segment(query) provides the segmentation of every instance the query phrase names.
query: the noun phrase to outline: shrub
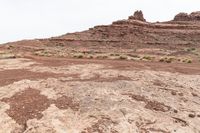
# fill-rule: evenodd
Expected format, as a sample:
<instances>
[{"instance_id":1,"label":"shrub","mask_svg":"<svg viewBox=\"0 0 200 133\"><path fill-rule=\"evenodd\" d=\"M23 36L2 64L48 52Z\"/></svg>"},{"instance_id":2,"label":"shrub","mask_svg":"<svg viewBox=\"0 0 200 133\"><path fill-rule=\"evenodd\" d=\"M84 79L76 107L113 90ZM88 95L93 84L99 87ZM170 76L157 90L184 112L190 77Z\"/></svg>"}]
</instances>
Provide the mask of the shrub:
<instances>
[{"instance_id":1,"label":"shrub","mask_svg":"<svg viewBox=\"0 0 200 133\"><path fill-rule=\"evenodd\" d=\"M163 62L166 60L163 58L162 58L158 61Z\"/></svg>"},{"instance_id":2,"label":"shrub","mask_svg":"<svg viewBox=\"0 0 200 133\"><path fill-rule=\"evenodd\" d=\"M78 58L83 58L83 55L81 54L76 54L78 55L73 55L73 57Z\"/></svg>"},{"instance_id":3,"label":"shrub","mask_svg":"<svg viewBox=\"0 0 200 133\"><path fill-rule=\"evenodd\" d=\"M136 58L140 58L140 56L138 55L131 54L127 54L128 56Z\"/></svg>"},{"instance_id":4,"label":"shrub","mask_svg":"<svg viewBox=\"0 0 200 133\"><path fill-rule=\"evenodd\" d=\"M152 57L148 56L144 56L143 59L150 60L152 60Z\"/></svg>"},{"instance_id":5,"label":"shrub","mask_svg":"<svg viewBox=\"0 0 200 133\"><path fill-rule=\"evenodd\" d=\"M92 59L94 57L91 55L87 57L90 59Z\"/></svg>"},{"instance_id":6,"label":"shrub","mask_svg":"<svg viewBox=\"0 0 200 133\"><path fill-rule=\"evenodd\" d=\"M83 55L78 55L77 58L83 58Z\"/></svg>"},{"instance_id":7,"label":"shrub","mask_svg":"<svg viewBox=\"0 0 200 133\"><path fill-rule=\"evenodd\" d=\"M195 51L197 49L195 48L188 48L187 50L188 52Z\"/></svg>"},{"instance_id":8,"label":"shrub","mask_svg":"<svg viewBox=\"0 0 200 133\"><path fill-rule=\"evenodd\" d=\"M119 56L119 54L117 53L111 53L110 56Z\"/></svg>"},{"instance_id":9,"label":"shrub","mask_svg":"<svg viewBox=\"0 0 200 133\"><path fill-rule=\"evenodd\" d=\"M181 62L188 63L192 63L192 60L189 59L185 59Z\"/></svg>"},{"instance_id":10,"label":"shrub","mask_svg":"<svg viewBox=\"0 0 200 133\"><path fill-rule=\"evenodd\" d=\"M173 61L171 60L166 60L166 63L171 63Z\"/></svg>"},{"instance_id":11,"label":"shrub","mask_svg":"<svg viewBox=\"0 0 200 133\"><path fill-rule=\"evenodd\" d=\"M124 60L128 59L127 58L127 56L125 56L121 55L119 58L119 59Z\"/></svg>"},{"instance_id":12,"label":"shrub","mask_svg":"<svg viewBox=\"0 0 200 133\"><path fill-rule=\"evenodd\" d=\"M105 55L104 55L99 55L95 58L100 59L105 59L109 57Z\"/></svg>"},{"instance_id":13,"label":"shrub","mask_svg":"<svg viewBox=\"0 0 200 133\"><path fill-rule=\"evenodd\" d=\"M188 60L187 63L192 63L192 61L190 60Z\"/></svg>"},{"instance_id":14,"label":"shrub","mask_svg":"<svg viewBox=\"0 0 200 133\"><path fill-rule=\"evenodd\" d=\"M162 58L158 61L162 62L171 63L174 59L175 58L170 58L164 57L166 58Z\"/></svg>"}]
</instances>

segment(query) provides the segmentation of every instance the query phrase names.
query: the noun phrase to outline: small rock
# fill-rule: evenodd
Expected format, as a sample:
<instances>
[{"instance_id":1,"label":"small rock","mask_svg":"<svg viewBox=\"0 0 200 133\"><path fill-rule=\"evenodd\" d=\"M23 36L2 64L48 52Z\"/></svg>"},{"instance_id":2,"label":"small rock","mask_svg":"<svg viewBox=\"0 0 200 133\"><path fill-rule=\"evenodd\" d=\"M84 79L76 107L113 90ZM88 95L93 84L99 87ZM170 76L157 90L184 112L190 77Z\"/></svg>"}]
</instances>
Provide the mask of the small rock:
<instances>
[{"instance_id":1,"label":"small rock","mask_svg":"<svg viewBox=\"0 0 200 133\"><path fill-rule=\"evenodd\" d=\"M188 116L191 118L195 118L195 114L189 114Z\"/></svg>"},{"instance_id":2,"label":"small rock","mask_svg":"<svg viewBox=\"0 0 200 133\"><path fill-rule=\"evenodd\" d=\"M191 93L194 97L198 97L199 96L195 93Z\"/></svg>"},{"instance_id":3,"label":"small rock","mask_svg":"<svg viewBox=\"0 0 200 133\"><path fill-rule=\"evenodd\" d=\"M171 91L172 96L173 95L177 95L176 91Z\"/></svg>"},{"instance_id":4,"label":"small rock","mask_svg":"<svg viewBox=\"0 0 200 133\"><path fill-rule=\"evenodd\" d=\"M178 110L174 109L174 113L178 113Z\"/></svg>"},{"instance_id":5,"label":"small rock","mask_svg":"<svg viewBox=\"0 0 200 133\"><path fill-rule=\"evenodd\" d=\"M177 94L180 96L184 96L184 94L182 93Z\"/></svg>"}]
</instances>

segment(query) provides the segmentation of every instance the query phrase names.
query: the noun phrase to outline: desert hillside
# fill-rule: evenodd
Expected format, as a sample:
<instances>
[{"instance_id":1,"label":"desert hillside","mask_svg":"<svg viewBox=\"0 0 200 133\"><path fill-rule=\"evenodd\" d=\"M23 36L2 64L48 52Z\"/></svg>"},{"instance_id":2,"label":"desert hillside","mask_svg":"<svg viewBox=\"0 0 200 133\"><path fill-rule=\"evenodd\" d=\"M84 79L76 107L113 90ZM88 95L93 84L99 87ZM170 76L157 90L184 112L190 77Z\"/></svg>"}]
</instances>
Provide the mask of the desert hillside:
<instances>
[{"instance_id":1,"label":"desert hillside","mask_svg":"<svg viewBox=\"0 0 200 133\"><path fill-rule=\"evenodd\" d=\"M177 14L174 19L166 22L161 22L151 23L147 21L141 11L136 11L133 15L124 20L116 21L109 25L103 25L94 27L82 32L70 33L61 36L43 39L25 40L0 45L0 133L200 133L200 24L200 12L194 12L190 14L184 13Z\"/></svg>"}]
</instances>

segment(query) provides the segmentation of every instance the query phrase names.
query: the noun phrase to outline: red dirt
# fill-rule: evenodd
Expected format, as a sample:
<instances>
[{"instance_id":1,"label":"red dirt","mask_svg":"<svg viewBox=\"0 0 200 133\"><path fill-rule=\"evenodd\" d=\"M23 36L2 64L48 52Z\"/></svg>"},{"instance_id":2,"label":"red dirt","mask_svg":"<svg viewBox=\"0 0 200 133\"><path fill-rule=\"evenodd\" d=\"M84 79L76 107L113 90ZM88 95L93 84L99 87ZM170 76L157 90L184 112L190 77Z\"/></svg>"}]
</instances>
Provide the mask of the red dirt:
<instances>
[{"instance_id":1,"label":"red dirt","mask_svg":"<svg viewBox=\"0 0 200 133\"><path fill-rule=\"evenodd\" d=\"M26 124L26 121L30 119L36 118L38 119L42 118L43 115L40 113L45 110L49 107L51 102L50 101L46 96L40 95L40 91L34 89L30 89L30 88L22 92L16 94L10 98L6 98L1 100L3 102L5 102L9 104L11 109L7 110L7 114L17 122L18 124L22 125Z\"/></svg>"},{"instance_id":2,"label":"red dirt","mask_svg":"<svg viewBox=\"0 0 200 133\"><path fill-rule=\"evenodd\" d=\"M105 60L91 59L81 59L65 58L47 57L43 57L31 56L29 58L39 63L41 63L46 66L60 66L74 64L88 64L92 63L97 64L102 64L106 66L111 66L111 69L124 70L145 70L143 69L150 70L160 71L173 72L177 72L185 74L200 74L200 64L194 64L196 63L191 64L173 63L167 64L169 63L153 62L134 61L118 60L109 60L103 59Z\"/></svg>"},{"instance_id":3,"label":"red dirt","mask_svg":"<svg viewBox=\"0 0 200 133\"><path fill-rule=\"evenodd\" d=\"M11 84L11 83L26 79L33 80L43 79L50 78L54 78L63 76L67 76L63 74L57 74L45 72L44 73L34 72L29 71L24 69L18 69L16 70L6 70L0 71L0 86L3 86Z\"/></svg>"},{"instance_id":4,"label":"red dirt","mask_svg":"<svg viewBox=\"0 0 200 133\"><path fill-rule=\"evenodd\" d=\"M75 111L78 111L79 107L79 105L76 101L75 103L72 98L65 96L63 96L59 98L56 100L49 99L45 96L40 94L40 91L35 89L29 88L24 91L17 93L13 96L11 98L7 98L1 99L1 101L9 104L10 105L10 109L6 111L9 116L14 119L17 123L21 125L25 125L28 120L36 118L36 119L40 119L43 117L42 112L46 110L51 104L55 104L59 109L66 109L70 108Z\"/></svg>"}]
</instances>

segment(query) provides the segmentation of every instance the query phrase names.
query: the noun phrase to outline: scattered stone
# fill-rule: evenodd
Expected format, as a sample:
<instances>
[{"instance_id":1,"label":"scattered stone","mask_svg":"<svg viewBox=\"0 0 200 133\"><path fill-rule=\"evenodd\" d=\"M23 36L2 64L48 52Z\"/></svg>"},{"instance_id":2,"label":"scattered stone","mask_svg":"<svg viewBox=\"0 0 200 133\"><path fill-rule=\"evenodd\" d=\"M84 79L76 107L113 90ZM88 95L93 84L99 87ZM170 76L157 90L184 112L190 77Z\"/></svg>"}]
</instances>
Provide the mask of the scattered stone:
<instances>
[{"instance_id":1,"label":"scattered stone","mask_svg":"<svg viewBox=\"0 0 200 133\"><path fill-rule=\"evenodd\" d=\"M178 110L174 109L174 113L178 113Z\"/></svg>"},{"instance_id":2,"label":"scattered stone","mask_svg":"<svg viewBox=\"0 0 200 133\"><path fill-rule=\"evenodd\" d=\"M195 114L189 114L188 116L191 118L195 118Z\"/></svg>"},{"instance_id":3,"label":"scattered stone","mask_svg":"<svg viewBox=\"0 0 200 133\"><path fill-rule=\"evenodd\" d=\"M176 91L171 91L172 96L173 95L177 95Z\"/></svg>"},{"instance_id":4,"label":"scattered stone","mask_svg":"<svg viewBox=\"0 0 200 133\"><path fill-rule=\"evenodd\" d=\"M184 96L184 94L182 93L177 94L180 96Z\"/></svg>"},{"instance_id":5,"label":"scattered stone","mask_svg":"<svg viewBox=\"0 0 200 133\"><path fill-rule=\"evenodd\" d=\"M199 96L195 93L191 93L194 97L198 97Z\"/></svg>"}]
</instances>

